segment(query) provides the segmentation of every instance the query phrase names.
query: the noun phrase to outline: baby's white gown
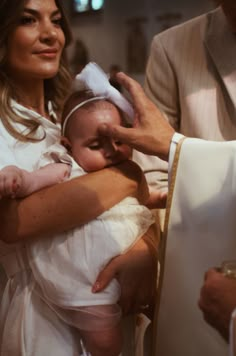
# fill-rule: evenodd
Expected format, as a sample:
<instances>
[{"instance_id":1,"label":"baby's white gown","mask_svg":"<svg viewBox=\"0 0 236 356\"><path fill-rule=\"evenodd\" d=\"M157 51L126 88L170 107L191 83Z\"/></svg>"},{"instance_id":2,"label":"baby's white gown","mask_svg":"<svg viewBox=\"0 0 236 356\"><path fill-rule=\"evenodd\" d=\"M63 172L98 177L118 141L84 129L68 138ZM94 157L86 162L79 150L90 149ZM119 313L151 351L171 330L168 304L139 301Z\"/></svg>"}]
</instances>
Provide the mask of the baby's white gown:
<instances>
[{"instance_id":1,"label":"baby's white gown","mask_svg":"<svg viewBox=\"0 0 236 356\"><path fill-rule=\"evenodd\" d=\"M43 297L58 314L62 318L70 324L79 328L90 330L100 329L104 327L108 327L116 323L120 316L120 312L117 306L106 308L84 308L82 307L94 306L115 305L119 298L120 290L117 280L113 279L106 289L100 293L92 293L91 288L95 281L98 274L112 258L126 252L139 238L143 236L149 227L154 221L152 214L147 208L139 204L136 198L128 197L89 223L65 233L45 239L35 240L28 245L28 255L30 259L30 265L40 288ZM49 163L66 162L72 165L71 178L86 174L83 170L66 152L60 144L54 144L42 157L38 166L43 166Z\"/></svg>"}]
</instances>

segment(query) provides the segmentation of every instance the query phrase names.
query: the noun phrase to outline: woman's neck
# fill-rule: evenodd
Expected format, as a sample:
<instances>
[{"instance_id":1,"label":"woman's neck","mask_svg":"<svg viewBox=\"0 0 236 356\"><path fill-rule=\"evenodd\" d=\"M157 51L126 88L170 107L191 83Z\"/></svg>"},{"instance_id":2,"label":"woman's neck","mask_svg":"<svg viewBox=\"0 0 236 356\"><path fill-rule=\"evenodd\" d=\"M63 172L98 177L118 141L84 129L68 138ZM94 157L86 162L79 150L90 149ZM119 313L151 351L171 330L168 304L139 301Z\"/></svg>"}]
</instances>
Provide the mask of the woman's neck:
<instances>
[{"instance_id":1,"label":"woman's neck","mask_svg":"<svg viewBox=\"0 0 236 356\"><path fill-rule=\"evenodd\" d=\"M44 83L41 81L38 83L36 82L32 84L33 83L29 83L25 82L22 86L22 81L18 86L16 82L15 85L16 83L17 93L17 101L24 106L35 111L41 115L45 117L49 116L45 109Z\"/></svg>"}]
</instances>

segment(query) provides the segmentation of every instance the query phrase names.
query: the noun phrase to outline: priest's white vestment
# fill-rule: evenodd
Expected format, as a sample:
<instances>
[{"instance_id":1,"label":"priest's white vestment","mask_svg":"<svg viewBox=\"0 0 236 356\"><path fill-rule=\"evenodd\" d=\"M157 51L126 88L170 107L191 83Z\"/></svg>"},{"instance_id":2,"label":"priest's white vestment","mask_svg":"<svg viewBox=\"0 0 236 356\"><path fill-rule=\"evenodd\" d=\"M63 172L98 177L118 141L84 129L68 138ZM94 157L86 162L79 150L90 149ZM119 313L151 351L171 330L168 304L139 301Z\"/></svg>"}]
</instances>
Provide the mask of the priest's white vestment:
<instances>
[{"instance_id":1,"label":"priest's white vestment","mask_svg":"<svg viewBox=\"0 0 236 356\"><path fill-rule=\"evenodd\" d=\"M236 259L236 141L222 142L211 142L198 139L184 139L177 148L172 169L165 226L164 241L164 250L160 283L161 289L159 304L159 311L157 315L157 356L228 356L228 345L218 333L203 320L202 312L198 307L198 301L205 271L214 266L220 266L223 260Z\"/></svg>"}]
</instances>

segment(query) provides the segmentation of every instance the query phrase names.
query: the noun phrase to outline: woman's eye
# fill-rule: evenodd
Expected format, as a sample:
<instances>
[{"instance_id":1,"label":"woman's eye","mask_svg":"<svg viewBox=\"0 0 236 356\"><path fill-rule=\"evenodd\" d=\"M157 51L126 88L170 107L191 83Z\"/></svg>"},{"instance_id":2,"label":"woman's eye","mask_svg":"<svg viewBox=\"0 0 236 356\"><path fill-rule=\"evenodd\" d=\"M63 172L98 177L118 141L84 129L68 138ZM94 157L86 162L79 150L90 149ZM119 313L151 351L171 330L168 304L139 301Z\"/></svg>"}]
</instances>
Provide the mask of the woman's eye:
<instances>
[{"instance_id":1,"label":"woman's eye","mask_svg":"<svg viewBox=\"0 0 236 356\"><path fill-rule=\"evenodd\" d=\"M115 141L116 146L119 146L123 144L121 141Z\"/></svg>"},{"instance_id":2,"label":"woman's eye","mask_svg":"<svg viewBox=\"0 0 236 356\"><path fill-rule=\"evenodd\" d=\"M99 150L101 147L101 145L97 144L95 146L95 144L88 147L92 150Z\"/></svg>"},{"instance_id":3,"label":"woman's eye","mask_svg":"<svg viewBox=\"0 0 236 356\"><path fill-rule=\"evenodd\" d=\"M23 16L22 18L21 16L20 23L22 25L29 25L34 23L35 22L35 18L31 16Z\"/></svg>"},{"instance_id":4,"label":"woman's eye","mask_svg":"<svg viewBox=\"0 0 236 356\"><path fill-rule=\"evenodd\" d=\"M62 25L62 17L57 17L59 18L55 18L52 20L52 24L53 22L56 26L61 27Z\"/></svg>"}]
</instances>

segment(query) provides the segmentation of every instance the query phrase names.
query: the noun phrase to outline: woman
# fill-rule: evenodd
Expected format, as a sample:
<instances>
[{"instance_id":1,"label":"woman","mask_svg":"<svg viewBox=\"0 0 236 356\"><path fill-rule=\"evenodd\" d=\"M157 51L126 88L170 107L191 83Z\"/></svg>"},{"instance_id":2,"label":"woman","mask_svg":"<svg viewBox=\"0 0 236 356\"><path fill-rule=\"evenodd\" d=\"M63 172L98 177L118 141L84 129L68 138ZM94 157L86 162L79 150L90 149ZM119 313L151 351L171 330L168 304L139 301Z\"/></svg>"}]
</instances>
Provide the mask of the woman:
<instances>
[{"instance_id":1,"label":"woman","mask_svg":"<svg viewBox=\"0 0 236 356\"><path fill-rule=\"evenodd\" d=\"M3 295L0 312L0 333L1 355L7 356L30 355L38 356L52 354L59 356L71 356L79 353L78 338L74 330L57 318L47 305L40 299L29 267L24 245L25 239L44 238L49 234L64 231L89 221L128 195L137 195L136 190L139 185L140 196L143 200L147 195L146 187L139 169L130 162L115 168L108 169L43 190L23 200L0 200L1 221L0 225L2 242L0 259L9 278ZM14 164L26 169L32 170L42 151L59 138L60 130L57 118L70 84L70 77L67 69L65 55L65 46L69 44L71 37L69 28L60 1L50 0L0 0L0 7L0 131L0 168L6 165ZM135 268L142 268L135 274L145 273L145 267L150 278L154 259L150 259L149 246L142 240L130 253L112 262L112 273L118 273L122 264L127 261L135 262L140 258L139 265L134 263ZM143 279L147 284L137 290L135 307L147 303L152 292L152 286ZM129 269L122 272L120 279L122 285L125 278L129 278L137 284L141 281L135 281ZM122 298L128 294L132 296L136 293L135 287L128 290L125 287ZM132 298L124 298L127 311Z\"/></svg>"}]
</instances>

